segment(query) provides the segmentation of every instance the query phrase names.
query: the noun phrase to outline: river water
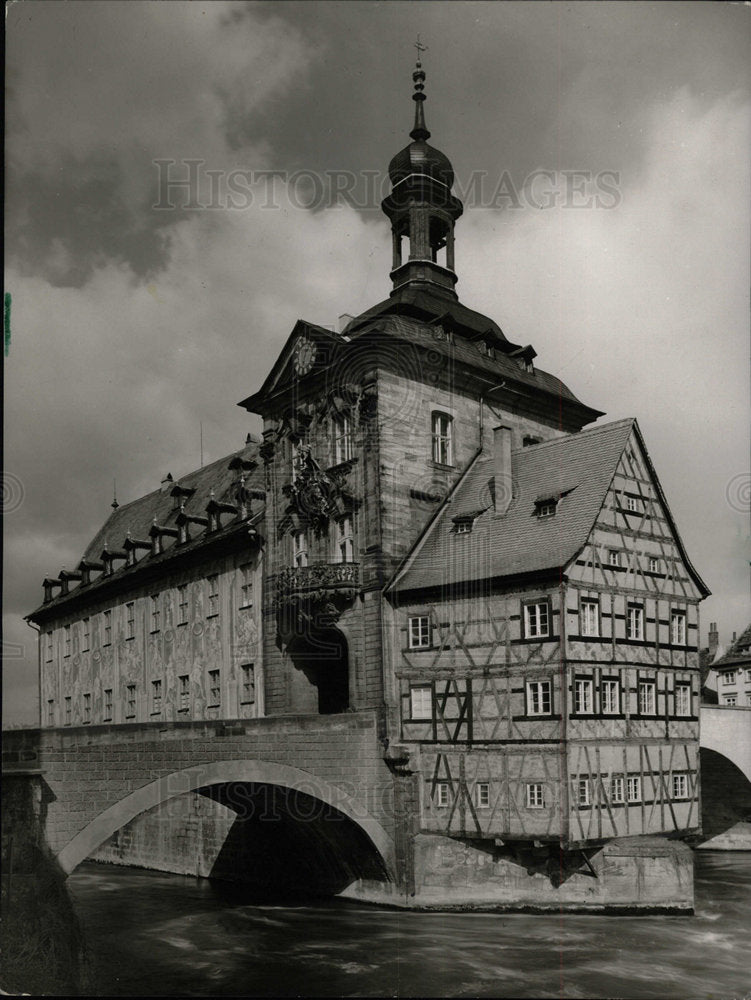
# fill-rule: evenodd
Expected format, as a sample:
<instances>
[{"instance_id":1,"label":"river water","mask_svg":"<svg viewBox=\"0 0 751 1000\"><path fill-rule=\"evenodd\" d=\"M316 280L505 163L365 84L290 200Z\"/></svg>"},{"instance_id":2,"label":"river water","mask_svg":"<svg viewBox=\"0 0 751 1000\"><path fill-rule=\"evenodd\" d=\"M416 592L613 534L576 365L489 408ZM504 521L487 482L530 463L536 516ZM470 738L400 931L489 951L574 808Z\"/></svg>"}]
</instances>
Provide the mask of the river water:
<instances>
[{"instance_id":1,"label":"river water","mask_svg":"<svg viewBox=\"0 0 751 1000\"><path fill-rule=\"evenodd\" d=\"M85 863L68 881L91 951L98 996L333 996L551 998L649 998L656 1000L739 1000L751 998L751 852L698 853L696 857L696 914L692 916L603 917L582 915L436 914L381 910L341 899L312 904L251 902L246 889L183 876Z\"/></svg>"}]
</instances>

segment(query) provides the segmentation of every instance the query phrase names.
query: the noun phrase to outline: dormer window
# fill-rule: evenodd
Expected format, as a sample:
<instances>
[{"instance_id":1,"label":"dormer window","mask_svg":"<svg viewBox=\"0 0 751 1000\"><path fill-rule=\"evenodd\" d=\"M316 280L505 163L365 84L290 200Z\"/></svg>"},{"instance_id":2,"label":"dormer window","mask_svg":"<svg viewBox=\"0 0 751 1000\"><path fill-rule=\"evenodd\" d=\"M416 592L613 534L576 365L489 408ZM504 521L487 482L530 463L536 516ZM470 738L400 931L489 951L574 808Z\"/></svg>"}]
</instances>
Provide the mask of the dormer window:
<instances>
[{"instance_id":1,"label":"dormer window","mask_svg":"<svg viewBox=\"0 0 751 1000\"><path fill-rule=\"evenodd\" d=\"M471 519L466 519L457 521L456 526L456 534L466 534L471 533L472 529L473 523Z\"/></svg>"},{"instance_id":2,"label":"dormer window","mask_svg":"<svg viewBox=\"0 0 751 1000\"><path fill-rule=\"evenodd\" d=\"M436 464L445 465L453 465L452 429L452 418L449 414L439 411L433 411L431 418L432 448L432 459Z\"/></svg>"},{"instance_id":3,"label":"dormer window","mask_svg":"<svg viewBox=\"0 0 751 1000\"><path fill-rule=\"evenodd\" d=\"M523 447L527 447L535 445L541 443L541 438L535 436L529 435L524 435L522 442Z\"/></svg>"},{"instance_id":4,"label":"dormer window","mask_svg":"<svg viewBox=\"0 0 751 1000\"><path fill-rule=\"evenodd\" d=\"M536 516L541 519L546 518L553 517L556 513L558 502L557 498L549 498L545 500L538 501L536 505Z\"/></svg>"}]
</instances>

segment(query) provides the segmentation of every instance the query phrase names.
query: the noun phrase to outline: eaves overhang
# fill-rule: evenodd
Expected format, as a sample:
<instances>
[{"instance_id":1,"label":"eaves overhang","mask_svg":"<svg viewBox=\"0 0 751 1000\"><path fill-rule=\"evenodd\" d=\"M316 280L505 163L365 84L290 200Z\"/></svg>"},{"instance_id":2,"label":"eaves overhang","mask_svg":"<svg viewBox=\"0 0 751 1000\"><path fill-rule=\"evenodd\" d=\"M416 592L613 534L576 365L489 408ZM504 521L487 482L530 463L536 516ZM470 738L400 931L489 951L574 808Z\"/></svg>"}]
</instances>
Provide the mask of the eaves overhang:
<instances>
[{"instance_id":1,"label":"eaves overhang","mask_svg":"<svg viewBox=\"0 0 751 1000\"><path fill-rule=\"evenodd\" d=\"M165 568L171 570L192 562L196 563L236 547L238 540L246 535L248 545L259 546L262 540L255 529L263 517L263 510L252 518L234 523L209 534L178 545L174 545L158 555L147 557L134 565L121 567L110 576L99 578L89 584L79 586L73 591L41 605L34 611L25 617L26 621L40 624L69 613L94 601L108 598L164 577Z\"/></svg>"}]
</instances>

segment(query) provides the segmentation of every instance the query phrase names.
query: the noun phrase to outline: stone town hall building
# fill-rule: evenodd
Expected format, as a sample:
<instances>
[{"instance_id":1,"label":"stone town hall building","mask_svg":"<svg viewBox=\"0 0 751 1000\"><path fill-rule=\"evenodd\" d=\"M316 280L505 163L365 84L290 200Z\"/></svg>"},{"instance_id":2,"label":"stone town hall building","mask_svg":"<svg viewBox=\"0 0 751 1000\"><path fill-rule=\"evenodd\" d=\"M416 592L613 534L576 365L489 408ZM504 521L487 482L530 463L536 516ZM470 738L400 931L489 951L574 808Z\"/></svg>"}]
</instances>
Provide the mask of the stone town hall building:
<instances>
[{"instance_id":1,"label":"stone town hall building","mask_svg":"<svg viewBox=\"0 0 751 1000\"><path fill-rule=\"evenodd\" d=\"M377 712L379 752L402 791L397 815L411 884L428 893L431 875L464 852L469 901L482 877L483 854L511 844L528 869L541 851L549 869L582 866L582 851L617 837L691 834L700 826L698 759L698 602L709 593L688 558L635 419L599 424L602 413L579 401L561 381L536 366L534 347L513 344L494 321L463 304L457 297L454 230L462 212L448 158L427 143L422 70L417 63L413 140L390 162L391 192L383 203L394 241L390 296L336 332L298 320L263 385L239 405L263 417L263 439L177 480L167 476L153 493L115 509L74 568L44 581L44 603L28 617L40 627L41 727L72 727L215 720L238 725L263 717Z\"/></svg>"}]
</instances>

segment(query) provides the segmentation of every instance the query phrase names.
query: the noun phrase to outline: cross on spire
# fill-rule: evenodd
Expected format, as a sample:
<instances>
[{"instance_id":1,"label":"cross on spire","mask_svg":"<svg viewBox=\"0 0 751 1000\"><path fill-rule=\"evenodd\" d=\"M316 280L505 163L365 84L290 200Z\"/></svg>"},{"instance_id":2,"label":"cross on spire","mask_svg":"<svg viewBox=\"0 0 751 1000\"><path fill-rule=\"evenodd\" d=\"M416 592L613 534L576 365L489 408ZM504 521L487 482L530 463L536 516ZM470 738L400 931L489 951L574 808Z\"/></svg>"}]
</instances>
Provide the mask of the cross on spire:
<instances>
[{"instance_id":1,"label":"cross on spire","mask_svg":"<svg viewBox=\"0 0 751 1000\"><path fill-rule=\"evenodd\" d=\"M413 44L417 51L417 64L419 67L421 58L421 53L428 50L427 46L422 45L419 33L418 33L416 42Z\"/></svg>"}]
</instances>

